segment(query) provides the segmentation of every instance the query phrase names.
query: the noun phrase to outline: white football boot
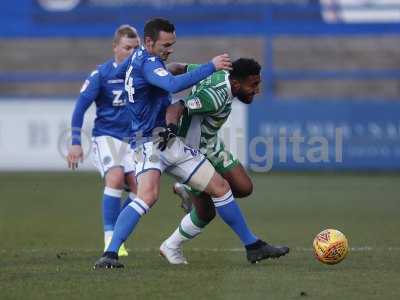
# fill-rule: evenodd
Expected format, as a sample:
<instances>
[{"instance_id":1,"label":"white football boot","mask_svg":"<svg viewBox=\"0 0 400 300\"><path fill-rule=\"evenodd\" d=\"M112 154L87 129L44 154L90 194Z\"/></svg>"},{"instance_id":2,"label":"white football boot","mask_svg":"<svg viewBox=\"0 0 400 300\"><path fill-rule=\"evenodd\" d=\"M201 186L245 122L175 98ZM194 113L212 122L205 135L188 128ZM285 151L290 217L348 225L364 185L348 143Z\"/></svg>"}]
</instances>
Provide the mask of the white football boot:
<instances>
[{"instance_id":1,"label":"white football boot","mask_svg":"<svg viewBox=\"0 0 400 300\"><path fill-rule=\"evenodd\" d=\"M188 264L187 260L186 259L183 255L183 251L181 247L177 248L172 248L168 246L166 241L165 241L161 244L160 249L160 255L164 257L170 264Z\"/></svg>"}]
</instances>

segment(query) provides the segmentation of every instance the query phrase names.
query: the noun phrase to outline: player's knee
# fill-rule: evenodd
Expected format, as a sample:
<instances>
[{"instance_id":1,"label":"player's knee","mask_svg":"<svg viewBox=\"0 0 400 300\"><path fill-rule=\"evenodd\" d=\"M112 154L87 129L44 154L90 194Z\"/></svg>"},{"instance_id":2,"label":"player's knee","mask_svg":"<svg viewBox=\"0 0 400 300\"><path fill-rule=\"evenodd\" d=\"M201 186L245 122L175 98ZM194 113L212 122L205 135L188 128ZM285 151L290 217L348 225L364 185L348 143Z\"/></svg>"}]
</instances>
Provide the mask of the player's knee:
<instances>
[{"instance_id":1,"label":"player's knee","mask_svg":"<svg viewBox=\"0 0 400 300\"><path fill-rule=\"evenodd\" d=\"M230 189L230 187L227 181L219 174L215 172L205 191L212 197L220 197L226 194Z\"/></svg>"},{"instance_id":2,"label":"player's knee","mask_svg":"<svg viewBox=\"0 0 400 300\"><path fill-rule=\"evenodd\" d=\"M243 185L239 188L232 188L232 191L235 198L240 198L247 197L251 195L253 191L253 183L250 181Z\"/></svg>"},{"instance_id":3,"label":"player's knee","mask_svg":"<svg viewBox=\"0 0 400 300\"><path fill-rule=\"evenodd\" d=\"M158 199L159 194L158 190L159 189L155 186L148 185L144 187L141 187L138 189L137 196L141 199L150 207L154 205L154 204Z\"/></svg>"},{"instance_id":4,"label":"player's knee","mask_svg":"<svg viewBox=\"0 0 400 300\"><path fill-rule=\"evenodd\" d=\"M118 189L122 189L124 184L124 175L123 170L122 170L119 168L113 168L108 171L105 177L105 182L107 187Z\"/></svg>"},{"instance_id":5,"label":"player's knee","mask_svg":"<svg viewBox=\"0 0 400 300\"><path fill-rule=\"evenodd\" d=\"M142 194L139 198L143 200L149 207L152 207L154 205L158 198L158 195L155 193L145 193L147 194Z\"/></svg>"}]
</instances>

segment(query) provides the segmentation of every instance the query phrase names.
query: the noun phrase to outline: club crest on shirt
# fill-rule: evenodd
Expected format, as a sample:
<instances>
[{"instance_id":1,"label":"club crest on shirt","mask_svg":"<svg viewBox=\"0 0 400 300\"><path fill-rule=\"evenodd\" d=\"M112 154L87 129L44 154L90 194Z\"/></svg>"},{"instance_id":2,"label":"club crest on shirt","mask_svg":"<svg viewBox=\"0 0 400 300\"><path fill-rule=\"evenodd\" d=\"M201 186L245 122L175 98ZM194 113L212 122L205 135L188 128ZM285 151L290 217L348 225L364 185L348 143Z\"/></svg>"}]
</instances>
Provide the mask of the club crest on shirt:
<instances>
[{"instance_id":1,"label":"club crest on shirt","mask_svg":"<svg viewBox=\"0 0 400 300\"><path fill-rule=\"evenodd\" d=\"M163 68L158 68L154 70L154 73L158 75L164 77L162 76L166 76L168 75L168 71L167 71Z\"/></svg>"},{"instance_id":2,"label":"club crest on shirt","mask_svg":"<svg viewBox=\"0 0 400 300\"><path fill-rule=\"evenodd\" d=\"M186 102L186 106L191 109L200 109L202 108L202 104L199 98L194 98L192 99L191 99Z\"/></svg>"}]
</instances>

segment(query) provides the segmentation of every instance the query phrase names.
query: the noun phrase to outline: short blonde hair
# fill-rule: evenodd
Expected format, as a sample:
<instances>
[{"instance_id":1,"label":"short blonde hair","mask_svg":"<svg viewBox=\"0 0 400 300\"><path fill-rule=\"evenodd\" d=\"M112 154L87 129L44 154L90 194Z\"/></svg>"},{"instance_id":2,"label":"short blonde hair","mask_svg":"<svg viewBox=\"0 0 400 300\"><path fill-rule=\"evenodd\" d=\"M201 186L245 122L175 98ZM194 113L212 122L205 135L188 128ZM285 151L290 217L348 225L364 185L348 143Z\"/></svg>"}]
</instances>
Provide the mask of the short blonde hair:
<instances>
[{"instance_id":1,"label":"short blonde hair","mask_svg":"<svg viewBox=\"0 0 400 300\"><path fill-rule=\"evenodd\" d=\"M125 24L118 27L114 34L114 38L113 41L114 43L118 43L121 38L127 36L125 37L132 38L138 38L138 34L136 29L134 27L127 24Z\"/></svg>"}]
</instances>

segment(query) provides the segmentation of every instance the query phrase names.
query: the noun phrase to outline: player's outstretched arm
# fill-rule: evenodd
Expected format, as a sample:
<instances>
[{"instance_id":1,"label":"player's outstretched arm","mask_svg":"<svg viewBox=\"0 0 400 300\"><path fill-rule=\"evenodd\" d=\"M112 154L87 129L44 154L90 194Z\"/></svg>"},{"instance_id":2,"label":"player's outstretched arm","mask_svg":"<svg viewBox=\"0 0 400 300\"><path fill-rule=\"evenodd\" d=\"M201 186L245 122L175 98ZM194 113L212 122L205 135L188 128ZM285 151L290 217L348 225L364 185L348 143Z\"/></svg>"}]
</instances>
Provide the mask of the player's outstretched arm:
<instances>
[{"instance_id":1,"label":"player's outstretched arm","mask_svg":"<svg viewBox=\"0 0 400 300\"><path fill-rule=\"evenodd\" d=\"M169 63L167 66L167 70L173 75L178 75L183 74L187 72L187 68L188 64L184 63L172 62L174 63Z\"/></svg>"},{"instance_id":2,"label":"player's outstretched arm","mask_svg":"<svg viewBox=\"0 0 400 300\"><path fill-rule=\"evenodd\" d=\"M71 130L72 138L71 147L69 150L67 158L68 163L68 167L73 170L78 167L78 162L83 162L83 153L81 145L81 132L85 113L93 101L89 98L85 97L81 94L76 103L72 117L71 126L72 132Z\"/></svg>"},{"instance_id":3,"label":"player's outstretched arm","mask_svg":"<svg viewBox=\"0 0 400 300\"><path fill-rule=\"evenodd\" d=\"M211 62L201 65L197 68L191 71L181 75L174 76L164 68L163 64L159 60L154 58L154 57L147 59L143 66L144 76L148 82L165 90L172 93L176 93L188 88L204 79L217 70L225 69L228 70L231 66L230 57L226 54L224 54L213 58Z\"/></svg>"},{"instance_id":4,"label":"player's outstretched arm","mask_svg":"<svg viewBox=\"0 0 400 300\"><path fill-rule=\"evenodd\" d=\"M68 165L69 168L74 169L78 168L78 162L83 162L83 152L81 146L81 131L84 119L84 116L87 110L97 97L99 91L100 85L99 73L96 69L89 77L85 82L81 88L80 95L76 102L71 121L72 137L72 144L67 157Z\"/></svg>"}]
</instances>

